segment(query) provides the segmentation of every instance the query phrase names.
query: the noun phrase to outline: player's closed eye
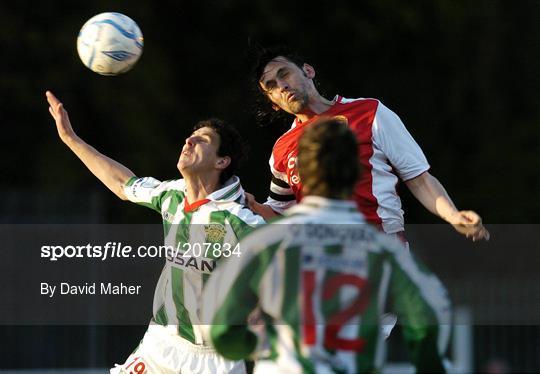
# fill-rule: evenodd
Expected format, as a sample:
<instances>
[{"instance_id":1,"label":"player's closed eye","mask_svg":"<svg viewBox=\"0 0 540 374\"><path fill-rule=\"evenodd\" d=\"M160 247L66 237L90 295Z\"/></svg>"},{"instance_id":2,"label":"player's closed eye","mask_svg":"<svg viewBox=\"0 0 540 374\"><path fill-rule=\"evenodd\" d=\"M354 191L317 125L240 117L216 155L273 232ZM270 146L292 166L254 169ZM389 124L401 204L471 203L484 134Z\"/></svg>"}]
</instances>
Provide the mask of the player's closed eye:
<instances>
[{"instance_id":1,"label":"player's closed eye","mask_svg":"<svg viewBox=\"0 0 540 374\"><path fill-rule=\"evenodd\" d=\"M277 75L278 75L278 78L283 79L289 76L289 70L280 70Z\"/></svg>"},{"instance_id":2,"label":"player's closed eye","mask_svg":"<svg viewBox=\"0 0 540 374\"><path fill-rule=\"evenodd\" d=\"M277 85L276 81L272 80L272 81L265 82L264 89L266 92L270 92L274 90L277 86Z\"/></svg>"}]
</instances>

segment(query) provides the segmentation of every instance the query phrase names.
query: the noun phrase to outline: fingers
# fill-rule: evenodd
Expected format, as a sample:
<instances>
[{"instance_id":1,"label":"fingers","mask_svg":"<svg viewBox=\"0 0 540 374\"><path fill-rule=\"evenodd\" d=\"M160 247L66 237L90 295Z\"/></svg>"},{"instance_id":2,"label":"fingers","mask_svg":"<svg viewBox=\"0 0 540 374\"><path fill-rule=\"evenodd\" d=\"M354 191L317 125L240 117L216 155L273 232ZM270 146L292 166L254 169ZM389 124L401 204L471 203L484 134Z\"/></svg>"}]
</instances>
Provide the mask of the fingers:
<instances>
[{"instance_id":1,"label":"fingers","mask_svg":"<svg viewBox=\"0 0 540 374\"><path fill-rule=\"evenodd\" d=\"M51 106L51 107L55 108L60 102L56 97L51 91L46 91L46 97L48 102Z\"/></svg>"},{"instance_id":2,"label":"fingers","mask_svg":"<svg viewBox=\"0 0 540 374\"><path fill-rule=\"evenodd\" d=\"M59 100L49 91L46 91L46 97L49 104L49 111L55 120L57 119L58 109Z\"/></svg>"},{"instance_id":3,"label":"fingers","mask_svg":"<svg viewBox=\"0 0 540 374\"><path fill-rule=\"evenodd\" d=\"M486 241L490 239L490 234L488 230L483 226L481 217L477 213L473 211L459 211L458 213L456 222L453 224L457 231L461 233L473 241L482 240L482 239L486 240Z\"/></svg>"},{"instance_id":4,"label":"fingers","mask_svg":"<svg viewBox=\"0 0 540 374\"><path fill-rule=\"evenodd\" d=\"M50 106L56 114L60 114L64 109L63 105L54 94L50 91L46 91L46 97L48 102ZM56 118L54 115L52 116Z\"/></svg>"},{"instance_id":5,"label":"fingers","mask_svg":"<svg viewBox=\"0 0 540 374\"><path fill-rule=\"evenodd\" d=\"M472 211L460 211L459 214L462 219L461 223L466 224L468 224L477 225L481 223L481 219L479 215L476 212Z\"/></svg>"},{"instance_id":6,"label":"fingers","mask_svg":"<svg viewBox=\"0 0 540 374\"><path fill-rule=\"evenodd\" d=\"M475 241L485 239L483 240L489 241L490 237L490 233L489 232L485 227L481 225L476 231L467 233L465 237L472 239L473 243Z\"/></svg>"}]
</instances>

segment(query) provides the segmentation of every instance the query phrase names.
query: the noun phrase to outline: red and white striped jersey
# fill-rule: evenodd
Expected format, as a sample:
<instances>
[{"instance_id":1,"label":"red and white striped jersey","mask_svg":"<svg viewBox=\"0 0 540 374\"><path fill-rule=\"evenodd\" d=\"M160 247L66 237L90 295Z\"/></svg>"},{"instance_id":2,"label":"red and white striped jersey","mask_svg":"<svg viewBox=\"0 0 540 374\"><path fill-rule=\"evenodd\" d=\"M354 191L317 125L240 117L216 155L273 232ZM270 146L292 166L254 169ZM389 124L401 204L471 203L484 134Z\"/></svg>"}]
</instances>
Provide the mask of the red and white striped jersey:
<instances>
[{"instance_id":1,"label":"red and white striped jersey","mask_svg":"<svg viewBox=\"0 0 540 374\"><path fill-rule=\"evenodd\" d=\"M416 177L429 169L429 165L425 156L398 116L376 99L347 99L337 95L331 108L305 122L294 121L290 129L276 141L269 161L272 174L269 197L266 204L279 214L302 199L302 184L299 177L296 165L298 141L305 127L321 118L339 116L346 118L350 128L357 137L359 145L358 154L362 169L360 179L355 188L353 195L359 209L369 222L381 226L386 233L395 233L403 230L404 222L401 201L396 189L399 179L406 181Z\"/></svg>"}]
</instances>

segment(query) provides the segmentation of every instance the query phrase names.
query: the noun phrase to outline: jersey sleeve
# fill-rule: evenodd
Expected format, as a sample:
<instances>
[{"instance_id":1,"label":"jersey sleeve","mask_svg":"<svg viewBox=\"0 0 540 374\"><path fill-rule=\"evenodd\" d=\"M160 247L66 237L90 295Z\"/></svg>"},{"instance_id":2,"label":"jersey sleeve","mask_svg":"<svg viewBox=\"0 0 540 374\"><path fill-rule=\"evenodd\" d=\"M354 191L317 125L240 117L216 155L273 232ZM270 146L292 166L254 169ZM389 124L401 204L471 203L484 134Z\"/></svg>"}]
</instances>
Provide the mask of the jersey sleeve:
<instances>
[{"instance_id":1,"label":"jersey sleeve","mask_svg":"<svg viewBox=\"0 0 540 374\"><path fill-rule=\"evenodd\" d=\"M251 356L256 350L258 343L258 337L248 326L248 317L258 305L258 298L253 280L258 268L257 258L254 254L253 247L249 242L242 242L242 255L238 257L232 256L220 262L207 283L203 295L203 317L204 323L210 326L205 330L207 340L211 341L215 349L224 357L231 360L239 360Z\"/></svg>"},{"instance_id":2,"label":"jersey sleeve","mask_svg":"<svg viewBox=\"0 0 540 374\"><path fill-rule=\"evenodd\" d=\"M158 212L161 212L161 205L164 196L168 190L168 186L170 182L162 182L152 177L144 177L140 178L136 177L132 177L126 184L124 187L124 192L129 201L148 207Z\"/></svg>"},{"instance_id":3,"label":"jersey sleeve","mask_svg":"<svg viewBox=\"0 0 540 374\"><path fill-rule=\"evenodd\" d=\"M437 277L415 259L411 253L400 248L393 252L391 256L392 273L390 283L390 292L393 302L393 306L399 322L403 328L403 334L406 341L413 361L418 372L444 372L443 359L450 333L451 313L451 305L444 287Z\"/></svg>"},{"instance_id":4,"label":"jersey sleeve","mask_svg":"<svg viewBox=\"0 0 540 374\"><path fill-rule=\"evenodd\" d=\"M260 329L262 321L250 321L253 314L261 304L261 300L264 296L260 289L265 287L265 275L275 262L275 256L282 242L276 238L276 230L270 225L266 225L242 240L241 245L241 257L232 256L219 263L205 287L203 305L203 315L205 323L210 323L210 327L206 332L216 351L226 358L232 360L237 360L253 357L260 353L264 342L265 329Z\"/></svg>"},{"instance_id":5,"label":"jersey sleeve","mask_svg":"<svg viewBox=\"0 0 540 374\"><path fill-rule=\"evenodd\" d=\"M273 173L270 185L269 195L266 202L264 204L269 206L277 213L282 214L287 209L295 205L296 203L296 198L293 191L286 181L278 177Z\"/></svg>"},{"instance_id":6,"label":"jersey sleeve","mask_svg":"<svg viewBox=\"0 0 540 374\"><path fill-rule=\"evenodd\" d=\"M386 156L400 178L405 181L409 180L418 176L429 169L429 164L424 154L399 117L393 112L381 103L379 103L373 124L373 142Z\"/></svg>"},{"instance_id":7,"label":"jersey sleeve","mask_svg":"<svg viewBox=\"0 0 540 374\"><path fill-rule=\"evenodd\" d=\"M264 219L260 216L256 214L245 206L240 204L226 213L227 221L231 226L238 241L242 239L257 227L265 223Z\"/></svg>"}]
</instances>

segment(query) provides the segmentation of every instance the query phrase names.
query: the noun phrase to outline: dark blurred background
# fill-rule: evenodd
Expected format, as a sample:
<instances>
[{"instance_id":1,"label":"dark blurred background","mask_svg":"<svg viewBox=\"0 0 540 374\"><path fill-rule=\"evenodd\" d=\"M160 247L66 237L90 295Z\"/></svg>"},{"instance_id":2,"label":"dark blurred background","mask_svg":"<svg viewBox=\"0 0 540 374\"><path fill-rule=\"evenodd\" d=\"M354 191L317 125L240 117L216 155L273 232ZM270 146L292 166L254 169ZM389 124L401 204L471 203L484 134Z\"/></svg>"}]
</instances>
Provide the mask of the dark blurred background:
<instances>
[{"instance_id":1,"label":"dark blurred background","mask_svg":"<svg viewBox=\"0 0 540 374\"><path fill-rule=\"evenodd\" d=\"M216 115L236 124L251 146L250 157L240 173L245 189L264 200L269 182L268 158L274 141L288 127L288 122L260 128L253 113L253 89L250 85L250 44L287 44L300 51L315 68L322 91L330 98L339 93L346 97L376 97L399 115L428 157L434 174L442 182L459 208L477 210L488 224L539 224L540 156L540 1L463 0L403 1L396 0L280 2L265 0L181 1L84 1L54 1L42 2L0 2L0 120L4 129L0 138L0 192L3 196L0 211L1 223L157 223L160 218L151 211L120 201L96 180L59 140L43 93L49 88L62 100L79 135L102 152L131 168L137 175L168 179L177 178L176 162L183 142L196 121ZM144 327L3 327L4 338L0 367L70 367L107 366L124 359L144 332ZM102 77L85 68L77 56L76 43L77 32L87 19L106 10L124 13L136 21L144 34L144 54L132 71L118 77ZM537 281L538 253L526 259L511 255L513 250L492 238L494 248L484 245L472 249L474 258L445 256L443 262L439 252L417 250L444 278L458 268L464 278L468 273L481 278L484 271L495 277L515 279L520 289ZM425 210L405 189L401 189L408 223L429 224L442 222ZM506 358L509 371L540 371L537 359L526 364L519 358ZM540 356L537 326L529 339L515 338L532 350L532 356ZM483 370L488 354L483 362L475 361L475 370ZM538 294L531 294L532 305L538 306ZM491 268L484 268L483 256L489 257ZM538 250L538 239L531 241Z\"/></svg>"}]
</instances>

